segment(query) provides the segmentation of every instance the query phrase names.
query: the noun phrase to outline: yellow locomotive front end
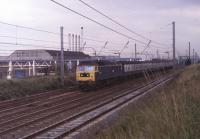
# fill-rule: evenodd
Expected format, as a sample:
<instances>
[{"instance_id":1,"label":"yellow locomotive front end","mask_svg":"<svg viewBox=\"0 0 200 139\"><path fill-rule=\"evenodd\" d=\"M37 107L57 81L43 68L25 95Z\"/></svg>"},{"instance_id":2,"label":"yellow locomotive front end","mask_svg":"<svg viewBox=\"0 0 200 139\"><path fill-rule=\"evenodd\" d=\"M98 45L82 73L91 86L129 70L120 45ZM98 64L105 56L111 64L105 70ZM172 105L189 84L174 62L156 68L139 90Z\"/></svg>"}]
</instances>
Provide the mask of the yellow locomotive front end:
<instances>
[{"instance_id":1,"label":"yellow locomotive front end","mask_svg":"<svg viewBox=\"0 0 200 139\"><path fill-rule=\"evenodd\" d=\"M95 78L96 68L95 66L77 66L76 73L76 81L81 82L95 82Z\"/></svg>"}]
</instances>

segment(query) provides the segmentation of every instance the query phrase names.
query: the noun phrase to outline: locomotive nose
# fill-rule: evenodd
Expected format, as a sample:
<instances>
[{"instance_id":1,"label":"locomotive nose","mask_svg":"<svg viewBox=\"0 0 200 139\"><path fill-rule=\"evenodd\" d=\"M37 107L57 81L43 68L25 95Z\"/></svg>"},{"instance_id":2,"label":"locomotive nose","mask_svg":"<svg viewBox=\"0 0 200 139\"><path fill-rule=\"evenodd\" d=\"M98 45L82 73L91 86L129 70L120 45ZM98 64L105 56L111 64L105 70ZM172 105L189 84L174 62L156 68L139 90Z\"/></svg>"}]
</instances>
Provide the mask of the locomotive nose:
<instances>
[{"instance_id":1,"label":"locomotive nose","mask_svg":"<svg viewBox=\"0 0 200 139\"><path fill-rule=\"evenodd\" d=\"M80 73L80 77L90 77L90 73Z\"/></svg>"}]
</instances>

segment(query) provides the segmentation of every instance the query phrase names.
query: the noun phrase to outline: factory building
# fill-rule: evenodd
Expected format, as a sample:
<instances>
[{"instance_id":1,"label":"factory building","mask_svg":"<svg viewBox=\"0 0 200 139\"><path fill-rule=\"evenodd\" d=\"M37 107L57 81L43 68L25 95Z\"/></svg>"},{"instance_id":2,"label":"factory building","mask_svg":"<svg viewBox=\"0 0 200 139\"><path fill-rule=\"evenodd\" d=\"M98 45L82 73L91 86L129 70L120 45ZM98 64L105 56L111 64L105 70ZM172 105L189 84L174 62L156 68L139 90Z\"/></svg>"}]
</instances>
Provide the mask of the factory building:
<instances>
[{"instance_id":1,"label":"factory building","mask_svg":"<svg viewBox=\"0 0 200 139\"><path fill-rule=\"evenodd\" d=\"M41 61L55 61L59 59L60 59L60 51L54 50L16 50L9 56L8 57L7 61L28 61L32 60ZM85 54L81 52L65 51L64 53L64 57L66 61L73 60L82 59L86 59L90 58L90 56Z\"/></svg>"},{"instance_id":2,"label":"factory building","mask_svg":"<svg viewBox=\"0 0 200 139\"><path fill-rule=\"evenodd\" d=\"M54 50L16 50L8 56L6 57L0 57L0 78L5 78L5 76L10 76L18 78L32 76L34 76L42 74L47 74L47 72L51 72L54 73L58 71L59 70L60 60L60 51ZM90 56L85 54L82 52L64 51L65 67L66 70L74 71L77 64L82 60L86 60L90 59Z\"/></svg>"}]
</instances>

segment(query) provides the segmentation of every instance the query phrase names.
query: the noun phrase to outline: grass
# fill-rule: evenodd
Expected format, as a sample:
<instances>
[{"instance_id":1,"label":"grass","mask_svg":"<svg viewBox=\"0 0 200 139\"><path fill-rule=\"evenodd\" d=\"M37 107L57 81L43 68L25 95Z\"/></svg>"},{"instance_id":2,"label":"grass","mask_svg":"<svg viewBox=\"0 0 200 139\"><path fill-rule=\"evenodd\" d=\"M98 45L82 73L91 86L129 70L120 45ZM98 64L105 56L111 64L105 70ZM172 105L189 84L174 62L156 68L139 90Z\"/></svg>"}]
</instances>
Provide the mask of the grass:
<instances>
[{"instance_id":1,"label":"grass","mask_svg":"<svg viewBox=\"0 0 200 139\"><path fill-rule=\"evenodd\" d=\"M200 137L200 65L196 66L192 66L187 68L184 72L179 75L179 77L167 86L157 90L149 95L145 97L136 104L132 105L129 110L122 112L119 117L114 124L97 134L94 138L99 139L199 139Z\"/></svg>"},{"instance_id":2,"label":"grass","mask_svg":"<svg viewBox=\"0 0 200 139\"><path fill-rule=\"evenodd\" d=\"M0 81L0 100L5 100L15 98L32 95L35 94L50 90L53 90L62 88L60 78L56 76L45 76L43 77L39 77L24 79L3 80ZM65 87L69 86L73 84L73 80L72 77L66 77L65 80Z\"/></svg>"}]
</instances>

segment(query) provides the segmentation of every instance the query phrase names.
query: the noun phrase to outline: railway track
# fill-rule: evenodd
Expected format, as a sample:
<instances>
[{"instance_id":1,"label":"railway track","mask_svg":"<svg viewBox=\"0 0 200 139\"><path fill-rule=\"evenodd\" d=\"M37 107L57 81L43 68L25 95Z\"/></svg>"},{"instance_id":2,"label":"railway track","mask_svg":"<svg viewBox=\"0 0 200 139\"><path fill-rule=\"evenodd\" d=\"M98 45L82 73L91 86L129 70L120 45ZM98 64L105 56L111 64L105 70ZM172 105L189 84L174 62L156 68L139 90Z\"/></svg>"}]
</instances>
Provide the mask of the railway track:
<instances>
[{"instance_id":1,"label":"railway track","mask_svg":"<svg viewBox=\"0 0 200 139\"><path fill-rule=\"evenodd\" d=\"M134 99L137 99L137 97L140 97L145 94L157 87L158 87L173 79L173 76L171 76L166 78L155 81L152 82L146 85L139 87L136 89L131 89L109 100L107 100L93 107L87 109L72 116L67 118L61 122L58 122L47 127L43 129L23 137L23 139L31 138L42 139L40 138L45 139L52 138L57 139L62 138L68 136L73 133L76 132L83 127L96 120L100 117L112 111L125 104ZM71 137L73 136L69 137L67 138L73 138Z\"/></svg>"},{"instance_id":2,"label":"railway track","mask_svg":"<svg viewBox=\"0 0 200 139\"><path fill-rule=\"evenodd\" d=\"M44 109L48 107L57 108L55 107L60 107L69 103L70 102L71 103L75 101L75 100L79 100L78 98L80 97L85 98L88 97L89 94L85 94L81 93L78 91L74 92L65 93L57 92L57 95L49 97L49 95L46 100L46 98L42 100L36 101L31 101L28 103L23 104L25 105L16 106L0 111L0 125L3 123L7 123L6 121L7 119L11 119L15 117L15 118L19 116L17 115L22 115L24 112L24 114L32 112L33 114L34 110L38 110L37 111ZM113 88L108 88L111 90L118 87L111 87ZM108 89L107 89L103 91L108 91ZM34 95L32 99L36 97ZM68 102L68 100L69 100L71 101ZM84 97L83 96L84 94Z\"/></svg>"},{"instance_id":3,"label":"railway track","mask_svg":"<svg viewBox=\"0 0 200 139\"><path fill-rule=\"evenodd\" d=\"M57 116L59 114L58 118L60 119L65 117L68 115L69 117L72 113L76 113L83 108L88 107L93 104L99 103L102 101L102 97L105 97L110 98L114 91L118 90L118 87L113 87L100 92L97 92L98 95L90 94L92 93L87 94L83 94L76 98L73 98L75 99L68 102L67 102L63 105L64 104L60 104L56 106L48 108L38 111L26 114L4 122L0 124L0 137L5 138L19 138L19 135L21 135L20 131L22 131L24 135L25 131L27 133L31 131L31 127L28 126L30 125L36 129L40 129L42 125L40 123L42 120L42 122L46 121L47 122L56 121L56 114ZM32 125L36 123L38 123L34 126ZM48 125L46 124L48 123L44 124L43 125L44 126ZM5 136L3 136L3 134L8 134ZM27 128L28 130L28 131L26 130ZM11 132L14 131L14 133ZM90 99L85 99L88 98ZM78 107L79 109L76 108Z\"/></svg>"},{"instance_id":4,"label":"railway track","mask_svg":"<svg viewBox=\"0 0 200 139\"><path fill-rule=\"evenodd\" d=\"M74 87L70 87L70 88L66 90L62 89L54 90L41 93L34 95L29 96L21 98L13 99L4 101L0 101L0 112L7 109L16 107L29 103L36 101L38 101L50 98L58 95L61 94L71 91L75 91L76 89L75 85Z\"/></svg>"},{"instance_id":5,"label":"railway track","mask_svg":"<svg viewBox=\"0 0 200 139\"><path fill-rule=\"evenodd\" d=\"M10 138L8 139L25 138L48 138L53 135L51 135L50 130L53 130L65 123L70 123L75 120L81 118L81 117L90 113L96 109L104 108L104 105L108 105L122 97L141 88L137 88L143 80L138 80L129 84L125 84L119 87L117 86L100 90L95 93L91 93L85 94L78 92L69 93L68 95L64 94L60 94L44 100L44 102L40 101L40 102L30 102L27 108L27 104L20 105L19 109L15 110L4 109L5 114L0 112L0 138L5 139ZM62 135L63 136L68 134L78 128L77 127L72 130L73 126L67 127L67 130L71 131ZM57 139L57 135L52 137ZM143 84L142 87L146 87ZM157 82L155 81L150 84ZM56 134L57 132L52 131Z\"/></svg>"}]
</instances>

